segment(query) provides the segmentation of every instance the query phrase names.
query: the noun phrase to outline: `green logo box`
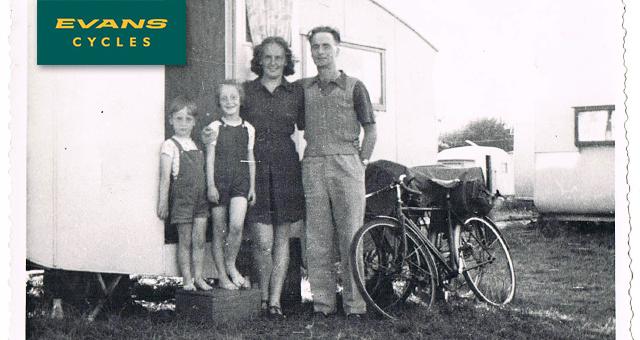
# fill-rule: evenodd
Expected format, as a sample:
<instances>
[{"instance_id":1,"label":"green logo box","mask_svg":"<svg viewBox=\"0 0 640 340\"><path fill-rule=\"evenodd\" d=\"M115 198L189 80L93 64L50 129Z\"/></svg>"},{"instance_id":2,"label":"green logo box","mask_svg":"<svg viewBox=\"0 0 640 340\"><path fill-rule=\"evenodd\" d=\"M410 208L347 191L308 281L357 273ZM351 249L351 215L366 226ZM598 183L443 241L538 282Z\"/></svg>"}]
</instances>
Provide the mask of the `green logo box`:
<instances>
[{"instance_id":1,"label":"green logo box","mask_svg":"<svg viewBox=\"0 0 640 340\"><path fill-rule=\"evenodd\" d=\"M37 65L184 65L186 61L186 4L184 0L37 0Z\"/></svg>"}]
</instances>

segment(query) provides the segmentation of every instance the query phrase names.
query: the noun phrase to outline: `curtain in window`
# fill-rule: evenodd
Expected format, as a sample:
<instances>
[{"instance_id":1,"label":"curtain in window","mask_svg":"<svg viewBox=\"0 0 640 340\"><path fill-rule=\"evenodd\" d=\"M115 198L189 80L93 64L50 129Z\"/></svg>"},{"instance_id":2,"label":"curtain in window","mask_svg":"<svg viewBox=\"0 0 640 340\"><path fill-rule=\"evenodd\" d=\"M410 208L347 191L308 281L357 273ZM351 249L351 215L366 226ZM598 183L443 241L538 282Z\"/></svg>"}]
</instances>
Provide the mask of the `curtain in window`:
<instances>
[{"instance_id":1,"label":"curtain in window","mask_svg":"<svg viewBox=\"0 0 640 340\"><path fill-rule=\"evenodd\" d=\"M246 5L247 19L253 45L256 46L265 38L269 36L280 36L291 45L291 27L292 5L292 0L246 0Z\"/></svg>"}]
</instances>

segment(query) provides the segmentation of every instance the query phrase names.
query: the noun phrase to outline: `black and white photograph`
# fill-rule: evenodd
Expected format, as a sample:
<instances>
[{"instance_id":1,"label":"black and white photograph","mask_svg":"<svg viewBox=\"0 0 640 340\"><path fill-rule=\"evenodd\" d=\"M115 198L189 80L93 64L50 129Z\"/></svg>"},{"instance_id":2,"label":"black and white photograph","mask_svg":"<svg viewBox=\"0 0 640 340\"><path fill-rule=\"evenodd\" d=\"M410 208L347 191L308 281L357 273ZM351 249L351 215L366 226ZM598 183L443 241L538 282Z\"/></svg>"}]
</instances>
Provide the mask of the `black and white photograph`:
<instances>
[{"instance_id":1,"label":"black and white photograph","mask_svg":"<svg viewBox=\"0 0 640 340\"><path fill-rule=\"evenodd\" d=\"M186 63L182 65L41 65L37 64L38 0L12 1L11 6L11 199L11 338L56 339L628 339L640 331L632 326L632 288L634 242L631 216L633 154L631 140L630 56L628 11L639 4L600 0L585 1L303 0L186 0Z\"/></svg>"}]
</instances>

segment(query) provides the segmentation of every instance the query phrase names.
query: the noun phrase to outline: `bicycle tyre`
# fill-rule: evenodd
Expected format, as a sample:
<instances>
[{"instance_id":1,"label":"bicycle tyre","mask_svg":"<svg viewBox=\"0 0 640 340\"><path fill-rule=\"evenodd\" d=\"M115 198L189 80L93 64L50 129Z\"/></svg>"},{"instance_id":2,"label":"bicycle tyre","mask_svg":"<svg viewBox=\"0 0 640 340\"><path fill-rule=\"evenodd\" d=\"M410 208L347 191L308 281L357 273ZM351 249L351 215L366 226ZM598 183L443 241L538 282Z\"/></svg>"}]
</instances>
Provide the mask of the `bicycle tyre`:
<instances>
[{"instance_id":1,"label":"bicycle tyre","mask_svg":"<svg viewBox=\"0 0 640 340\"><path fill-rule=\"evenodd\" d=\"M513 263L508 245L495 225L490 220L480 217L472 217L467 219L461 227L459 241L459 260L463 270L463 274L470 288L479 299L495 306L504 305L512 301L515 295L516 287L516 277Z\"/></svg>"},{"instance_id":2,"label":"bicycle tyre","mask_svg":"<svg viewBox=\"0 0 640 340\"><path fill-rule=\"evenodd\" d=\"M360 228L353 238L350 251L350 256L353 277L357 287L367 304L377 312L387 318L395 319L407 311L404 301L408 299L414 303L429 308L434 304L437 284L437 275L435 263L430 253L423 247L419 246L420 240L412 231L407 229L407 256L405 262L399 257L402 252L400 248L402 230L397 221L381 218L370 221Z\"/></svg>"}]
</instances>

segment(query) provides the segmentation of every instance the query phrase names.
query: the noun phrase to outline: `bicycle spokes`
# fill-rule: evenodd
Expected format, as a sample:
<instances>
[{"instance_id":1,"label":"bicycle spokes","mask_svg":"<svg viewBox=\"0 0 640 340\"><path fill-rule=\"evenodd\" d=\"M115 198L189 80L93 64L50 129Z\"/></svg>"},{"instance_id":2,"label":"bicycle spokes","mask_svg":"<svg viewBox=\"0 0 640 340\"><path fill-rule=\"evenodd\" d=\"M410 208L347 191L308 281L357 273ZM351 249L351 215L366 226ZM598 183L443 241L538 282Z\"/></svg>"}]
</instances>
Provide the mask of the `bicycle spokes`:
<instances>
[{"instance_id":1,"label":"bicycle spokes","mask_svg":"<svg viewBox=\"0 0 640 340\"><path fill-rule=\"evenodd\" d=\"M397 223L385 219L370 221L358 231L352 243L351 254L353 263L358 263L358 247L362 247L362 268L358 269L354 266L353 274L357 285L363 297L371 307L386 317L394 318L406 311L410 306L402 303L407 301L425 306L431 306L435 292L436 280L435 266L431 257L418 246L419 242L414 234L402 238L402 230Z\"/></svg>"},{"instance_id":2,"label":"bicycle spokes","mask_svg":"<svg viewBox=\"0 0 640 340\"><path fill-rule=\"evenodd\" d=\"M464 275L470 287L479 298L493 305L501 305L510 302L515 293L515 274L509 251L505 241L494 226L486 220L481 218L472 218L466 221L461 231L459 251L459 261Z\"/></svg>"}]
</instances>

